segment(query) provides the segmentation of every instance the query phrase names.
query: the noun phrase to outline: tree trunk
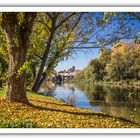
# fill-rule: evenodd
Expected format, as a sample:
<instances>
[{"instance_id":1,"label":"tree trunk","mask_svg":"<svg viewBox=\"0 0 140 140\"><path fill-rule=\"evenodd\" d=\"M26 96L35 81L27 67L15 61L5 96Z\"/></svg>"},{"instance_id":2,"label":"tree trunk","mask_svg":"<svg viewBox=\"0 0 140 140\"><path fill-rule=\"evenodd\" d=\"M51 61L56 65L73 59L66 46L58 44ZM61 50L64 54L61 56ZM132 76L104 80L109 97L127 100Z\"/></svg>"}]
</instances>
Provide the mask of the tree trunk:
<instances>
[{"instance_id":1,"label":"tree trunk","mask_svg":"<svg viewBox=\"0 0 140 140\"><path fill-rule=\"evenodd\" d=\"M40 77L40 79L36 85L35 89L37 93L39 89L45 80L48 75L47 74L51 69L53 65L57 58L56 56L58 55L56 54L57 55L53 57L56 58L48 64L47 68L45 68L45 72L41 74L43 75ZM47 73L47 71L48 71L48 72Z\"/></svg>"},{"instance_id":2,"label":"tree trunk","mask_svg":"<svg viewBox=\"0 0 140 140\"><path fill-rule=\"evenodd\" d=\"M43 55L42 61L38 71L35 79L32 86L32 90L33 92L37 92L40 86L40 81L42 77L43 72L46 62L46 61L48 57L49 52L51 47L51 43L53 39L54 32L55 31L51 32L48 42L46 49Z\"/></svg>"},{"instance_id":3,"label":"tree trunk","mask_svg":"<svg viewBox=\"0 0 140 140\"><path fill-rule=\"evenodd\" d=\"M6 91L5 96L7 100L14 102L21 102L27 104L28 104L28 101L26 95L26 75L24 71L20 73L18 71L23 65L25 61L25 57L26 53L25 50L19 47L15 47L14 50L10 51L9 52L9 65L7 78L6 87Z\"/></svg>"},{"instance_id":4,"label":"tree trunk","mask_svg":"<svg viewBox=\"0 0 140 140\"><path fill-rule=\"evenodd\" d=\"M43 73L41 78L39 82L36 87L36 91L37 93L39 89L43 83L46 78L47 74L45 73Z\"/></svg>"},{"instance_id":5,"label":"tree trunk","mask_svg":"<svg viewBox=\"0 0 140 140\"><path fill-rule=\"evenodd\" d=\"M7 39L9 44L8 55L9 53L9 63L7 79L6 84L6 89L5 96L6 100L8 100L14 102L19 102L28 104L28 101L26 95L26 77L25 70L21 70L21 69L24 64L26 60L26 57L27 51L29 47L29 38L31 34L33 26L34 21L35 17L36 19L37 13L27 13L29 12L23 13L9 12L7 12L2 13L2 19L1 23L2 27L6 34ZM17 16L19 14L23 14L23 18L20 18L23 20L18 19Z\"/></svg>"},{"instance_id":6,"label":"tree trunk","mask_svg":"<svg viewBox=\"0 0 140 140\"><path fill-rule=\"evenodd\" d=\"M24 48L18 47L13 47L13 49L9 51L9 63L7 79L6 85L6 89L5 98L10 101L15 102L19 102L26 103L27 105L28 101L26 95L26 76L24 71L20 73L19 74L19 70L23 65L25 61L26 51L26 50L22 49Z\"/></svg>"}]
</instances>

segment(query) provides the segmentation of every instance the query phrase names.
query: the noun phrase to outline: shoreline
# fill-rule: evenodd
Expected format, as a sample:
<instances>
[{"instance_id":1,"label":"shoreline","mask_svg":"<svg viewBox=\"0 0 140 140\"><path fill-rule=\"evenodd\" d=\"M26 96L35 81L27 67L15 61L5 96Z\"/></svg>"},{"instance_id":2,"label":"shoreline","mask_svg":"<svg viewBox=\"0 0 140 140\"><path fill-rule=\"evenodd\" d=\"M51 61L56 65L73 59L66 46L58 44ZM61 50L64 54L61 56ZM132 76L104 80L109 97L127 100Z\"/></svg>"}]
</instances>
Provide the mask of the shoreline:
<instances>
[{"instance_id":1,"label":"shoreline","mask_svg":"<svg viewBox=\"0 0 140 140\"><path fill-rule=\"evenodd\" d=\"M68 83L76 83L77 82L87 84L95 85L108 86L113 87L128 88L135 88L140 89L140 81L129 81L131 82L127 81L94 81L96 82L87 81L83 79L79 80L75 79L73 80L65 82Z\"/></svg>"},{"instance_id":2,"label":"shoreline","mask_svg":"<svg viewBox=\"0 0 140 140\"><path fill-rule=\"evenodd\" d=\"M31 92L28 92L27 95L30 103L32 103L33 107L24 105L25 104L17 103L12 103L3 101L2 96L3 96L1 93L0 100L1 104L0 105L1 112L0 125L6 118L6 122L7 122L11 121L16 123L16 119L17 120L21 119L21 121L24 120L31 121L29 122L35 124L40 128L132 128L140 128L140 125L136 123L117 116L111 116L107 114L103 113L97 112L87 109L76 107L71 106L58 99L55 98L42 95L35 94ZM9 111L5 111L7 106ZM39 118L34 117L32 116L39 116ZM47 122L46 119L45 119L47 116ZM17 111L18 108L18 113ZM8 114L10 113L11 115Z\"/></svg>"},{"instance_id":3,"label":"shoreline","mask_svg":"<svg viewBox=\"0 0 140 140\"><path fill-rule=\"evenodd\" d=\"M140 124L136 122L132 121L128 119L122 118L124 117L110 115L106 113L100 112L95 111L87 108L84 108L76 106L70 105L61 99L56 99L58 98L52 97L55 99L63 102L68 106L70 106L76 108L88 110L93 112L93 114L98 114L99 115L106 116L114 118L117 118L128 122L133 123L140 126Z\"/></svg>"},{"instance_id":4,"label":"shoreline","mask_svg":"<svg viewBox=\"0 0 140 140\"><path fill-rule=\"evenodd\" d=\"M98 112L96 111L91 109L85 108L80 107L71 105L66 102L62 99L59 99L55 97L47 95L45 95L42 93L38 94L40 93L34 93L36 94L48 97L50 97L54 98L54 99L64 103L65 104L67 105L65 106L70 106L70 107L82 109L90 111L92 111L94 115L94 112L96 115L96 113L101 115L110 117L114 118L118 118L125 121L132 123L133 123L140 126L140 124L134 121L132 121L128 119L124 118L120 116L115 116L107 114L108 113Z\"/></svg>"}]
</instances>

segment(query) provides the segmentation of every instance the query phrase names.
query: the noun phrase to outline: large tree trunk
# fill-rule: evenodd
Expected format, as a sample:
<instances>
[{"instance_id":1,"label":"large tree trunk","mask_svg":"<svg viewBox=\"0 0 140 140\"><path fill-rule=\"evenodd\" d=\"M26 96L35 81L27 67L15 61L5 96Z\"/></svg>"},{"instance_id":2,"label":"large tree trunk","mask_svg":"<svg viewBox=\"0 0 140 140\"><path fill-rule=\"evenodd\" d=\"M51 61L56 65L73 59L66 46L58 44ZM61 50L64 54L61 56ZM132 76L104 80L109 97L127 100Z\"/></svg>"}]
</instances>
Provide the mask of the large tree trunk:
<instances>
[{"instance_id":1,"label":"large tree trunk","mask_svg":"<svg viewBox=\"0 0 140 140\"><path fill-rule=\"evenodd\" d=\"M26 95L26 75L24 71L20 73L18 71L23 65L25 61L25 57L26 53L25 50L19 47L15 47L15 49L11 51L9 51L9 65L7 78L6 87L6 91L5 96L7 100L14 102L17 101L15 102L19 102L26 103L27 105L28 101Z\"/></svg>"},{"instance_id":2,"label":"large tree trunk","mask_svg":"<svg viewBox=\"0 0 140 140\"><path fill-rule=\"evenodd\" d=\"M2 21L1 23L4 30L6 34L9 45L8 54L9 52L9 65L7 78L6 85L6 91L5 96L6 100L14 102L28 103L28 101L26 95L26 77L25 70L21 69L23 66L26 60L26 57L27 51L29 47L29 38L31 34L33 26L34 19L36 18L37 13L2 13ZM20 19L16 18L20 15L17 14L23 14L23 17Z\"/></svg>"}]
</instances>

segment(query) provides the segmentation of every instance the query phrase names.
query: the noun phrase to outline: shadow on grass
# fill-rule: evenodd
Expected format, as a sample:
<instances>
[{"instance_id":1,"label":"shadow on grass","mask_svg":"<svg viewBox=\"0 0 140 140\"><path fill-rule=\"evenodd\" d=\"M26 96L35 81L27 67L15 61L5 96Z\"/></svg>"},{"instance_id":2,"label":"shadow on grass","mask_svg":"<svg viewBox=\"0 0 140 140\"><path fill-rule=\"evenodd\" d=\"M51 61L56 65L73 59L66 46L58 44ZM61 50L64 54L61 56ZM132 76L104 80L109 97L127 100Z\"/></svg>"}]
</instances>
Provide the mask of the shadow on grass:
<instances>
[{"instance_id":1,"label":"shadow on grass","mask_svg":"<svg viewBox=\"0 0 140 140\"><path fill-rule=\"evenodd\" d=\"M67 113L75 115L97 115L104 116L102 115L109 117L111 116L107 115L101 114L100 113L98 114L97 112L97 114L93 112L90 113L86 112L88 113L84 112L73 112L65 110L57 109L52 109L45 107L40 106L32 104L33 103L30 103L27 105L35 109L42 110L51 111L60 112ZM61 106L64 106L63 104L61 105L62 104L51 103L53 104ZM67 105L66 106L70 106L68 105ZM50 104L49 102L48 104Z\"/></svg>"},{"instance_id":2,"label":"shadow on grass","mask_svg":"<svg viewBox=\"0 0 140 140\"><path fill-rule=\"evenodd\" d=\"M125 118L113 116L107 114L92 112L73 112L65 110L57 109L51 109L46 107L42 107L37 105L35 105L31 103L30 103L27 105L35 109L41 110L52 111L66 113L74 115L78 115L87 116L87 117L93 115L95 116L95 114L97 118L98 116L98 119L104 119L104 117L107 118L111 117L112 118L116 119L117 122L117 119L122 120L120 121L132 123L138 125L140 129L140 125L139 124L134 122L130 120L125 119ZM52 103L53 104L61 106L66 106L68 105L62 104L60 104ZM49 104L51 104L51 103L47 103ZM38 101L41 102L43 101ZM44 102L46 103L48 102Z\"/></svg>"},{"instance_id":3,"label":"shadow on grass","mask_svg":"<svg viewBox=\"0 0 140 140\"><path fill-rule=\"evenodd\" d=\"M72 105L66 104L64 101L61 105L61 102L60 104L58 103L54 103L46 101L43 101L30 99L30 101L41 102L39 103L52 104L62 106L68 106L72 107ZM63 105L63 103L64 103L64 104Z\"/></svg>"}]
</instances>

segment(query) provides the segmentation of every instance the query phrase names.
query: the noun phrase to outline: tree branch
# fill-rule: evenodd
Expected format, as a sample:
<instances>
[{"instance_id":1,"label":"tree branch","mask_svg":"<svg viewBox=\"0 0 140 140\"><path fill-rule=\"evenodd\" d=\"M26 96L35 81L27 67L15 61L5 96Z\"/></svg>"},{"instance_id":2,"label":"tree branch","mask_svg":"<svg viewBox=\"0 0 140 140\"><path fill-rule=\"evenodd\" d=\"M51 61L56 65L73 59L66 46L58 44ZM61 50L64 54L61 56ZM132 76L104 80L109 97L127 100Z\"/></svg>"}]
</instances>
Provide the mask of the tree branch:
<instances>
[{"instance_id":1,"label":"tree branch","mask_svg":"<svg viewBox=\"0 0 140 140\"><path fill-rule=\"evenodd\" d=\"M39 58L41 60L43 60L42 57L35 53L35 56Z\"/></svg>"},{"instance_id":2,"label":"tree branch","mask_svg":"<svg viewBox=\"0 0 140 140\"><path fill-rule=\"evenodd\" d=\"M138 20L140 20L140 15L139 15L134 12L128 12L128 14L134 17Z\"/></svg>"},{"instance_id":3,"label":"tree branch","mask_svg":"<svg viewBox=\"0 0 140 140\"><path fill-rule=\"evenodd\" d=\"M47 30L51 31L51 28L45 23L39 20L36 20L34 21L42 24L44 25L49 29Z\"/></svg>"},{"instance_id":4,"label":"tree branch","mask_svg":"<svg viewBox=\"0 0 140 140\"><path fill-rule=\"evenodd\" d=\"M98 48L102 48L98 46L93 46L91 47L74 47L71 49L89 49Z\"/></svg>"},{"instance_id":5,"label":"tree branch","mask_svg":"<svg viewBox=\"0 0 140 140\"><path fill-rule=\"evenodd\" d=\"M74 15L77 13L73 13L68 16L63 20L56 26L56 30L58 28L65 22Z\"/></svg>"},{"instance_id":6,"label":"tree branch","mask_svg":"<svg viewBox=\"0 0 140 140\"><path fill-rule=\"evenodd\" d=\"M52 17L50 13L48 12L46 12L46 15L49 16L50 19L52 19Z\"/></svg>"}]
</instances>

